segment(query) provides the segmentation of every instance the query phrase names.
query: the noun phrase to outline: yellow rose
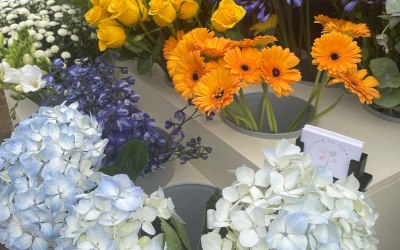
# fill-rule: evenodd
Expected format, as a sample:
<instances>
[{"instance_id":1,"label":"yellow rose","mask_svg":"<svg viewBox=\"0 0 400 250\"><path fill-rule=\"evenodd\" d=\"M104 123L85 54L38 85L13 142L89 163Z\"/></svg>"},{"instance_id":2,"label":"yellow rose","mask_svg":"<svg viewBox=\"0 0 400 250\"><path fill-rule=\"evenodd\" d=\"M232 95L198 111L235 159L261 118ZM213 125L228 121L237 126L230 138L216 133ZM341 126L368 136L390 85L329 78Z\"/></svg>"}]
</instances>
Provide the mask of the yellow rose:
<instances>
[{"instance_id":1,"label":"yellow rose","mask_svg":"<svg viewBox=\"0 0 400 250\"><path fill-rule=\"evenodd\" d=\"M181 19L185 20L193 18L197 13L198 9L199 6L197 2L193 0L171 0L171 1L175 8L178 14L177 15L179 19Z\"/></svg>"},{"instance_id":2,"label":"yellow rose","mask_svg":"<svg viewBox=\"0 0 400 250\"><path fill-rule=\"evenodd\" d=\"M219 5L218 9L214 12L211 18L211 21L212 25L217 31L222 32L226 31L228 29L232 28L245 16L246 12L244 8L242 7L237 5L234 1L235 0L222 0Z\"/></svg>"},{"instance_id":3,"label":"yellow rose","mask_svg":"<svg viewBox=\"0 0 400 250\"><path fill-rule=\"evenodd\" d=\"M90 24L96 26L103 20L110 17L109 13L100 7L98 6L93 6L87 13L86 11L85 17L86 21Z\"/></svg>"},{"instance_id":4,"label":"yellow rose","mask_svg":"<svg viewBox=\"0 0 400 250\"><path fill-rule=\"evenodd\" d=\"M137 1L139 4L139 9L141 13L142 19L141 17L141 21L143 21L147 20L148 16L148 10L147 6L144 5L143 0L135 0L135 4Z\"/></svg>"},{"instance_id":5,"label":"yellow rose","mask_svg":"<svg viewBox=\"0 0 400 250\"><path fill-rule=\"evenodd\" d=\"M112 0L95 0L93 1L99 3L95 5L98 5L104 9L108 9L109 6Z\"/></svg>"},{"instance_id":6,"label":"yellow rose","mask_svg":"<svg viewBox=\"0 0 400 250\"><path fill-rule=\"evenodd\" d=\"M152 15L154 21L159 27L163 27L168 25L172 23L176 18L176 11L174 7L170 1L168 0L151 0L149 4L150 8L149 11L149 15Z\"/></svg>"},{"instance_id":7,"label":"yellow rose","mask_svg":"<svg viewBox=\"0 0 400 250\"><path fill-rule=\"evenodd\" d=\"M109 6L108 7L108 11L111 15L111 17L116 19L123 23L125 25L130 26L134 24L139 20L140 16L140 12L137 3L131 0L112 0Z\"/></svg>"},{"instance_id":8,"label":"yellow rose","mask_svg":"<svg viewBox=\"0 0 400 250\"><path fill-rule=\"evenodd\" d=\"M126 39L126 34L124 29L117 24L117 22L112 19L106 19L101 22L100 22L98 26L97 37L99 40L99 47L100 51L104 51L108 48L119 48L123 46Z\"/></svg>"}]
</instances>

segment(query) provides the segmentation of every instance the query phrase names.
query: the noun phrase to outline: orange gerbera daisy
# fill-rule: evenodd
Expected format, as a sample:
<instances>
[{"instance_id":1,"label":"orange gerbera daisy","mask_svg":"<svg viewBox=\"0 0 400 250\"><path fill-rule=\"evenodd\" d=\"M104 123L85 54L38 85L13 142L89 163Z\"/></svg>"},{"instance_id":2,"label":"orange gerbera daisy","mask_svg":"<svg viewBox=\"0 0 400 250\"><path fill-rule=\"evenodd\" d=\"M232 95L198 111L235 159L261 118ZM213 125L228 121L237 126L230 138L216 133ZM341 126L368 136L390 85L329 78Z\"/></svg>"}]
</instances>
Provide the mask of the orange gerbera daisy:
<instances>
[{"instance_id":1,"label":"orange gerbera daisy","mask_svg":"<svg viewBox=\"0 0 400 250\"><path fill-rule=\"evenodd\" d=\"M233 101L233 95L241 88L241 84L239 78L231 74L227 69L220 68L210 72L203 76L198 84L194 87L193 92L195 96L192 102L200 111L209 115L213 111L217 113L222 109L228 105Z\"/></svg>"},{"instance_id":2,"label":"orange gerbera daisy","mask_svg":"<svg viewBox=\"0 0 400 250\"><path fill-rule=\"evenodd\" d=\"M277 39L275 36L263 35L265 36L257 36L252 39L245 38L237 45L240 47L247 47L264 46L270 44L278 40Z\"/></svg>"},{"instance_id":3,"label":"orange gerbera daisy","mask_svg":"<svg viewBox=\"0 0 400 250\"><path fill-rule=\"evenodd\" d=\"M182 30L179 30L176 34L176 39L175 36L170 36L168 40L165 43L163 49L164 58L168 60L168 57L171 52L177 45L180 40L182 40L182 38L185 34L186 33Z\"/></svg>"},{"instance_id":4,"label":"orange gerbera daisy","mask_svg":"<svg viewBox=\"0 0 400 250\"><path fill-rule=\"evenodd\" d=\"M292 84L301 80L301 75L300 71L296 69L291 69L294 67L300 62L299 58L294 55L288 48L284 49L280 46L273 46L270 48L264 48L262 51L261 65L261 69L263 73L263 77L266 82L271 85L274 92L276 96L281 97L282 95L287 96L294 91L292 87L288 84Z\"/></svg>"},{"instance_id":5,"label":"orange gerbera daisy","mask_svg":"<svg viewBox=\"0 0 400 250\"><path fill-rule=\"evenodd\" d=\"M207 28L197 28L192 30L183 36L183 39L187 41L189 43L196 43L198 44L206 40L214 37L215 33L213 31L209 31Z\"/></svg>"},{"instance_id":6,"label":"orange gerbera daisy","mask_svg":"<svg viewBox=\"0 0 400 250\"><path fill-rule=\"evenodd\" d=\"M343 83L346 88L358 96L361 103L371 104L374 99L381 98L378 90L374 88L380 84L375 77L371 76L367 76L368 73L366 69L361 70L355 70L349 71L345 73L340 73L334 78L336 79L331 80L330 84L337 83Z\"/></svg>"},{"instance_id":7,"label":"orange gerbera daisy","mask_svg":"<svg viewBox=\"0 0 400 250\"><path fill-rule=\"evenodd\" d=\"M200 50L206 55L210 57L223 57L226 52L234 47L237 43L237 42L232 40L221 37L215 37L202 41L201 41L195 44L195 48Z\"/></svg>"},{"instance_id":8,"label":"orange gerbera daisy","mask_svg":"<svg viewBox=\"0 0 400 250\"><path fill-rule=\"evenodd\" d=\"M261 77L262 73L259 66L261 61L261 53L258 49L252 48L245 48L241 49L238 47L234 47L236 48L232 49L225 54L224 58L225 64L226 62L225 68L229 69L231 74L238 76L245 86L248 87L249 83L257 84L261 82Z\"/></svg>"},{"instance_id":9,"label":"orange gerbera daisy","mask_svg":"<svg viewBox=\"0 0 400 250\"><path fill-rule=\"evenodd\" d=\"M205 75L205 64L204 60L201 56L199 51L193 51L183 56L177 64L173 78L174 87L177 92L182 93L183 98L187 100L193 97L193 89L197 84L203 75Z\"/></svg>"},{"instance_id":10,"label":"orange gerbera daisy","mask_svg":"<svg viewBox=\"0 0 400 250\"><path fill-rule=\"evenodd\" d=\"M364 37L370 37L371 35L370 31L366 24L362 23L358 24L353 23L349 21L346 21L340 24L338 23L329 22L325 25L324 26L322 33L328 33L334 31L342 33L349 36L353 38Z\"/></svg>"},{"instance_id":11,"label":"orange gerbera daisy","mask_svg":"<svg viewBox=\"0 0 400 250\"><path fill-rule=\"evenodd\" d=\"M314 17L315 20L314 23L318 23L324 26L328 23L331 22L339 25L347 21L340 19L333 18L321 14Z\"/></svg>"},{"instance_id":12,"label":"orange gerbera daisy","mask_svg":"<svg viewBox=\"0 0 400 250\"><path fill-rule=\"evenodd\" d=\"M194 51L196 50L193 45L194 44L189 43L184 40L181 40L176 46L169 54L167 62L167 68L170 75L173 78L178 63L184 55L188 54L189 52Z\"/></svg>"},{"instance_id":13,"label":"orange gerbera daisy","mask_svg":"<svg viewBox=\"0 0 400 250\"><path fill-rule=\"evenodd\" d=\"M205 68L207 73L213 70L220 68L224 68L225 66L225 62L223 58L218 58L218 60L214 61L214 60L207 62Z\"/></svg>"},{"instance_id":14,"label":"orange gerbera daisy","mask_svg":"<svg viewBox=\"0 0 400 250\"><path fill-rule=\"evenodd\" d=\"M329 74L334 75L338 73L343 73L349 70L353 70L357 68L357 63L361 62L361 54L360 56L361 49L358 47L356 42L352 40L352 38L346 35L336 32L330 32L332 33L324 34L315 40L313 45L311 54L313 58L312 64L318 65L318 70L328 70Z\"/></svg>"}]
</instances>

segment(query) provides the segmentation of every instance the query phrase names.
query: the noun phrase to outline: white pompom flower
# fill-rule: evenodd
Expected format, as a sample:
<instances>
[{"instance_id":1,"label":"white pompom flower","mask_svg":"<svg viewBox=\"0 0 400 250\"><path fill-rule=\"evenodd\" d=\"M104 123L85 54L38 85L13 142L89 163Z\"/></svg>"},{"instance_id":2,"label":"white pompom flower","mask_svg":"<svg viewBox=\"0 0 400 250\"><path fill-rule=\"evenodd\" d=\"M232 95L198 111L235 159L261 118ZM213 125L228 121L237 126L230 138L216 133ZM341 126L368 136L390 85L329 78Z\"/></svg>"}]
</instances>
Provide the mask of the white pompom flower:
<instances>
[{"instance_id":1,"label":"white pompom flower","mask_svg":"<svg viewBox=\"0 0 400 250\"><path fill-rule=\"evenodd\" d=\"M16 127L11 137L0 145L0 242L10 249L54 249L60 237L60 231L69 212L73 211L73 206L77 200L76 196L81 194L95 187L95 171L99 168L103 158L103 153L107 140L101 140L101 129L94 118L80 113L77 109L77 103L69 106L61 105L53 108L41 107L37 113L30 118L23 121ZM91 143L91 147L86 146Z\"/></svg>"},{"instance_id":2,"label":"white pompom flower","mask_svg":"<svg viewBox=\"0 0 400 250\"><path fill-rule=\"evenodd\" d=\"M215 203L215 209L207 210L207 227L210 231L201 237L201 242L203 249L229 250L234 249L264 250L271 249L285 250L310 249L375 249L378 242L374 237L373 227L378 216L371 201L363 193L359 192L359 182L352 174L344 179L333 182L332 170L324 167L316 167L311 165L310 155L302 155L299 147L292 145L287 140L281 140L274 149L262 149L266 158L264 166L256 171L245 166L239 167L235 172L236 180L231 186L225 187L222 191L222 197Z\"/></svg>"}]
</instances>

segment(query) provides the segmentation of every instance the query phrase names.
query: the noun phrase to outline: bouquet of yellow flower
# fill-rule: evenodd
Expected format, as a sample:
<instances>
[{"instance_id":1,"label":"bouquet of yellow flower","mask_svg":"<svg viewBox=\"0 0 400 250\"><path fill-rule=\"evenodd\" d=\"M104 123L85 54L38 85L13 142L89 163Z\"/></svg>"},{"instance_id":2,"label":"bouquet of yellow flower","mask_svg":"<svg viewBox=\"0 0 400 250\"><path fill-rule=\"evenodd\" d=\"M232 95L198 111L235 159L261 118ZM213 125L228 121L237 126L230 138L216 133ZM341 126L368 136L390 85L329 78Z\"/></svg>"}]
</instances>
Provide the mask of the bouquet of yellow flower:
<instances>
[{"instance_id":1,"label":"bouquet of yellow flower","mask_svg":"<svg viewBox=\"0 0 400 250\"><path fill-rule=\"evenodd\" d=\"M289 49L285 49L280 46L272 45L277 39L272 36L258 36L252 39L246 38L238 41L222 37L216 37L214 32L203 28L199 28L186 33L179 31L177 36L168 38L163 50L167 63L167 67L177 92L181 93L183 98L188 99L201 111L208 114L222 111L224 116L237 125L252 131L261 131L265 118L272 133L284 132L279 130L270 98L269 87L277 97L288 96L295 91L290 85L301 81L301 72L295 68L301 61ZM310 105L314 104L314 110L309 122L314 122L335 107L347 92L355 93L362 103L371 103L374 98L379 98L379 93L375 88L378 84L377 80L371 76L366 77L367 73L365 69L357 70L357 65L361 60L361 51L353 37L368 36L369 32L365 24L357 25L343 20L339 20L320 15L316 17L316 21L324 25L323 35L315 40L312 49L313 64L318 68L315 84L305 105L295 118L290 126L289 131L295 130ZM261 103L261 117L257 122L250 110L242 87L247 88L250 84L262 86L263 93L263 99ZM331 106L318 113L318 106L322 91L326 84L342 83L346 90Z\"/></svg>"}]
</instances>

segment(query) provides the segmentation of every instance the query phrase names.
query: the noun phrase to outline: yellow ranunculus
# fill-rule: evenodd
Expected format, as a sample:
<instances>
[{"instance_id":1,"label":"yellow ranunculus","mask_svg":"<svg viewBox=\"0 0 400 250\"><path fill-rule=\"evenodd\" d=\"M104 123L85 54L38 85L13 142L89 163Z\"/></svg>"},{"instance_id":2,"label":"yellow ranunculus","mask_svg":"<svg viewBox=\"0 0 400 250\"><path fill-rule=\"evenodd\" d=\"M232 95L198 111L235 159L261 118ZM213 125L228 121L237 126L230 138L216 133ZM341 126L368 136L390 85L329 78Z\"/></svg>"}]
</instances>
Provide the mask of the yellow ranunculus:
<instances>
[{"instance_id":1,"label":"yellow ranunculus","mask_svg":"<svg viewBox=\"0 0 400 250\"><path fill-rule=\"evenodd\" d=\"M111 15L111 17L116 19L123 23L125 25L130 26L134 24L138 21L140 17L140 13L139 8L136 2L137 1L127 0L112 0L109 6L108 7L108 11Z\"/></svg>"},{"instance_id":2,"label":"yellow ranunculus","mask_svg":"<svg viewBox=\"0 0 400 250\"><path fill-rule=\"evenodd\" d=\"M100 51L104 51L108 48L119 48L123 46L125 42L126 38L126 34L124 29L117 24L117 22L112 19L106 19L101 22L100 22L98 26L97 37L99 40L99 47Z\"/></svg>"},{"instance_id":3,"label":"yellow ranunculus","mask_svg":"<svg viewBox=\"0 0 400 250\"><path fill-rule=\"evenodd\" d=\"M178 14L177 15L178 18L181 19L185 20L193 18L197 13L198 9L199 6L197 2L193 0L170 0L174 6Z\"/></svg>"},{"instance_id":4,"label":"yellow ranunculus","mask_svg":"<svg viewBox=\"0 0 400 250\"><path fill-rule=\"evenodd\" d=\"M90 24L96 26L103 20L110 17L109 13L105 10L98 6L93 6L87 13L86 11L85 17L86 21Z\"/></svg>"},{"instance_id":5,"label":"yellow ranunculus","mask_svg":"<svg viewBox=\"0 0 400 250\"><path fill-rule=\"evenodd\" d=\"M219 5L218 9L214 12L211 18L211 21L212 25L217 31L222 32L226 31L228 29L232 28L244 17L246 13L245 9L241 6L237 5L234 1L235 0L222 0L219 4Z\"/></svg>"},{"instance_id":6,"label":"yellow ranunculus","mask_svg":"<svg viewBox=\"0 0 400 250\"><path fill-rule=\"evenodd\" d=\"M149 4L150 8L149 11L149 15L152 15L154 21L159 27L163 27L168 25L172 23L176 18L176 11L172 3L168 0L151 0Z\"/></svg>"}]
</instances>

